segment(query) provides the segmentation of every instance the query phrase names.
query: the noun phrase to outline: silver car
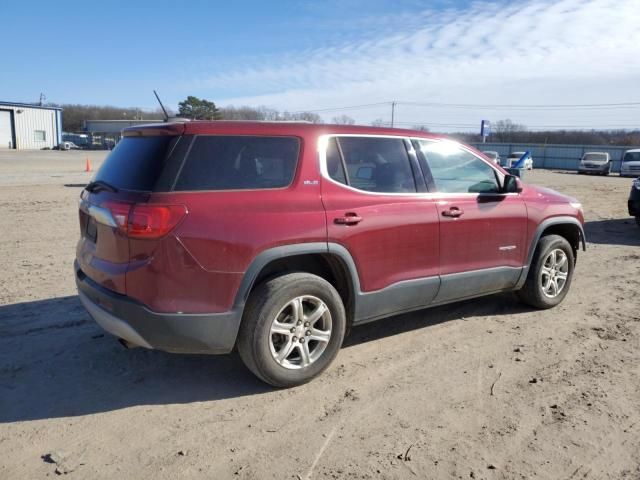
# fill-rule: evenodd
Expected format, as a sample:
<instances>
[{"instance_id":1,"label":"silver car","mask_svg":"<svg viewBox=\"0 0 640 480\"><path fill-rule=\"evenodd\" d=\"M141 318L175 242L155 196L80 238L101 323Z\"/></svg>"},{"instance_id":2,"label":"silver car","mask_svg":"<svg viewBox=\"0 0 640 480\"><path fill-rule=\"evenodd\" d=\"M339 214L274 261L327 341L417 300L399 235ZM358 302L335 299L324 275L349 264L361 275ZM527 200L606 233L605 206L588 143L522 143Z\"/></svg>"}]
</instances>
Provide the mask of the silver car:
<instances>
[{"instance_id":1,"label":"silver car","mask_svg":"<svg viewBox=\"0 0 640 480\"><path fill-rule=\"evenodd\" d=\"M493 161L494 164L499 165L500 165L500 156L498 152L496 151L482 151L483 154Z\"/></svg>"},{"instance_id":2,"label":"silver car","mask_svg":"<svg viewBox=\"0 0 640 480\"><path fill-rule=\"evenodd\" d=\"M631 149L624 152L620 171L620 175L625 177L627 176L636 177L640 176L640 149Z\"/></svg>"},{"instance_id":3,"label":"silver car","mask_svg":"<svg viewBox=\"0 0 640 480\"><path fill-rule=\"evenodd\" d=\"M608 175L611 171L611 161L609 153L603 152L585 152L579 164L578 173L595 173L603 175Z\"/></svg>"}]
</instances>

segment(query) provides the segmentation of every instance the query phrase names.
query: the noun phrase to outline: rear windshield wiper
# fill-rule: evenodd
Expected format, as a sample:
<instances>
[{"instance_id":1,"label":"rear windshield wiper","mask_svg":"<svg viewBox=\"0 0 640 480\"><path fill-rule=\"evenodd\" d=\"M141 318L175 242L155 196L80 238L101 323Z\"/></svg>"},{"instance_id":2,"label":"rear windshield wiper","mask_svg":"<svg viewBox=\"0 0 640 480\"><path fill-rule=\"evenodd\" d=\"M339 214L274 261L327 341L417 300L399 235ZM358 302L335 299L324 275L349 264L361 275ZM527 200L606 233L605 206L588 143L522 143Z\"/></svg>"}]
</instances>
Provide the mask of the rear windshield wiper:
<instances>
[{"instance_id":1,"label":"rear windshield wiper","mask_svg":"<svg viewBox=\"0 0 640 480\"><path fill-rule=\"evenodd\" d=\"M101 190L105 190L114 193L118 193L118 188L104 181L100 180L96 180L89 183L84 189L90 192L96 192Z\"/></svg>"}]
</instances>

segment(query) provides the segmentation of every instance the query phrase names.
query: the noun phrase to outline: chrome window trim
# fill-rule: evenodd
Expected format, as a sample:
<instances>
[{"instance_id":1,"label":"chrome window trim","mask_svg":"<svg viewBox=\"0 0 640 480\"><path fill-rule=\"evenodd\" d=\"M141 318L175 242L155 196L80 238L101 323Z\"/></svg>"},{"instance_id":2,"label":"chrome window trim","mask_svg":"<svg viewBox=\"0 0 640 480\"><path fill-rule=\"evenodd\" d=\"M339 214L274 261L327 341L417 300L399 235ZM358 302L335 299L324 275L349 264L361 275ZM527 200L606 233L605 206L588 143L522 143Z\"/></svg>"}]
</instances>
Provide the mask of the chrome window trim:
<instances>
[{"instance_id":1,"label":"chrome window trim","mask_svg":"<svg viewBox=\"0 0 640 480\"><path fill-rule=\"evenodd\" d=\"M317 145L318 160L320 173L323 181L327 181L345 189L362 194L378 196L392 196L418 198L433 200L461 197L475 198L479 197L512 196L520 195L516 192L510 193L465 193L443 192L388 193L380 192L373 192L359 189L334 180L329 176L326 164L326 155L329 139L334 138L346 137L391 138L411 142L411 140L417 140L433 142L450 142L469 153L492 168L498 175L503 183L505 175L493 165L489 162L484 160L464 145L454 141L443 139L430 139L418 137L411 137L403 135L347 134L335 133L337 134L325 134L318 136Z\"/></svg>"}]
</instances>

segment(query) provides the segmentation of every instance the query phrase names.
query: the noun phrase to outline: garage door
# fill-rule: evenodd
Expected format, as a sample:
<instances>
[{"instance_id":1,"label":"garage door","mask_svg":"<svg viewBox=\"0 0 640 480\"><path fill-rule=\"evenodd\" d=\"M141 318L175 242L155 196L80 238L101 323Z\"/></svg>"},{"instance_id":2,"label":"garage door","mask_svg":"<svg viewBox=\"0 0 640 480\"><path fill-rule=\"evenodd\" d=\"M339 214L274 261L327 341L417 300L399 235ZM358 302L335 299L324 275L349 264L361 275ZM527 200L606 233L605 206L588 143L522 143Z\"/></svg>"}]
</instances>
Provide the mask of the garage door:
<instances>
[{"instance_id":1,"label":"garage door","mask_svg":"<svg viewBox=\"0 0 640 480\"><path fill-rule=\"evenodd\" d=\"M12 148L12 138L13 138L10 111L0 111L0 149Z\"/></svg>"}]
</instances>

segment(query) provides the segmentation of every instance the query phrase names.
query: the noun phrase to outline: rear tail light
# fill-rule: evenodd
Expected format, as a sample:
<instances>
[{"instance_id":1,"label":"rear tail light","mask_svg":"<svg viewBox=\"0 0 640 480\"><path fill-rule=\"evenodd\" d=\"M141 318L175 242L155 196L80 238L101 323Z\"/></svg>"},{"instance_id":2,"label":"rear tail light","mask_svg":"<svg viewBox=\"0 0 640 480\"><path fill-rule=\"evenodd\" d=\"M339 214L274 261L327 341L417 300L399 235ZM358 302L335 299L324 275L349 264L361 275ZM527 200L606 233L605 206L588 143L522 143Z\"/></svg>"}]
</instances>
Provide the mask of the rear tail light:
<instances>
[{"instance_id":1,"label":"rear tail light","mask_svg":"<svg viewBox=\"0 0 640 480\"><path fill-rule=\"evenodd\" d=\"M186 214L188 209L183 205L132 204L117 202L106 202L102 205L110 211L119 231L131 238L148 239L156 239L164 236L174 229Z\"/></svg>"}]
</instances>

